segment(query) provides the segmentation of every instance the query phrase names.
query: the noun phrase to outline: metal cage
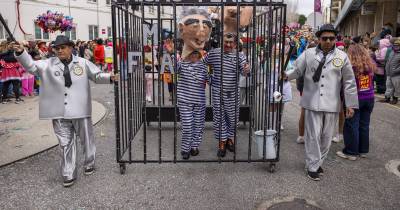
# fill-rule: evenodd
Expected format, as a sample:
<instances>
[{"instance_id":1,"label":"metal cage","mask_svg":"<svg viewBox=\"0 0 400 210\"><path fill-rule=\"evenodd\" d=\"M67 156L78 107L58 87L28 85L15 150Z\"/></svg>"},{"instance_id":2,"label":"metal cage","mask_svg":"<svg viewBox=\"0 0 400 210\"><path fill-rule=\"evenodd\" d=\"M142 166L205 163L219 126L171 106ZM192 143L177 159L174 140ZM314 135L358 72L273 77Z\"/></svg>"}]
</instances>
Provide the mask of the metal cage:
<instances>
[{"instance_id":1,"label":"metal cage","mask_svg":"<svg viewBox=\"0 0 400 210\"><path fill-rule=\"evenodd\" d=\"M272 173L275 169L275 163L279 161L281 111L282 101L275 101L274 92L281 92L283 83L280 78L286 62L285 47L285 35L284 28L286 21L286 6L283 1L261 0L250 0L239 2L234 1L194 0L176 1L162 0L155 1L145 0L120 0L112 3L112 29L114 53L114 71L120 75L119 81L115 82L114 90L115 94L116 154L117 161L120 165L121 174L125 173L127 163L137 163L220 162L267 162ZM187 160L182 160L179 156L177 151L180 140L179 110L177 106L176 91L179 80L176 74L170 74L172 84L167 92L168 86L164 81L167 73L161 71L164 57L171 60L173 69L176 65L180 42L177 32L177 15L183 6L210 6L220 9L223 17L224 6L236 6L238 11L243 6L249 6L253 8L253 14L251 25L237 33L246 38L237 37L237 42L244 41L242 48L247 49L246 56L247 60L251 67L250 75L244 78L246 84L240 88L242 95L239 110L239 119L242 123L238 124L235 134L235 152L223 158L217 158L215 153L218 143L221 139L216 140L212 135L211 123L212 115L211 97L207 97L206 124L200 156ZM215 43L208 45L208 49L221 46L224 21L215 20L212 37ZM267 130L277 131L273 137L276 154L275 158L267 158L266 152ZM167 38L174 42L174 52L166 56L162 48ZM255 143L255 131L262 132L262 156L259 149L260 145ZM237 72L237 86L241 77ZM147 96L151 95L151 101L146 96L146 91L150 91ZM210 87L206 89L210 96ZM259 152L255 154L256 148Z\"/></svg>"}]
</instances>

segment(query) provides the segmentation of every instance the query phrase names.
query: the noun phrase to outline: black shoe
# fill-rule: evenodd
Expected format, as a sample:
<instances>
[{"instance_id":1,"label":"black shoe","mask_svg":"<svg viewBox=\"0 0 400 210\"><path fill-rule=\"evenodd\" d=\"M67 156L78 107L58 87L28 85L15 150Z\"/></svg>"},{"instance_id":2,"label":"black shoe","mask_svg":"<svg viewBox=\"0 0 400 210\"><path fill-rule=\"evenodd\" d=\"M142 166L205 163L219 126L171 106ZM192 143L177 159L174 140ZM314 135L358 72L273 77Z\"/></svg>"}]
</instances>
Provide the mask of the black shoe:
<instances>
[{"instance_id":1,"label":"black shoe","mask_svg":"<svg viewBox=\"0 0 400 210\"><path fill-rule=\"evenodd\" d=\"M190 152L186 152L182 151L181 154L183 159L186 160L190 158Z\"/></svg>"},{"instance_id":2,"label":"black shoe","mask_svg":"<svg viewBox=\"0 0 400 210\"><path fill-rule=\"evenodd\" d=\"M226 147L230 152L234 152L235 151L235 147L234 142L232 139L228 139L226 143Z\"/></svg>"},{"instance_id":3,"label":"black shoe","mask_svg":"<svg viewBox=\"0 0 400 210\"><path fill-rule=\"evenodd\" d=\"M72 180L64 180L63 185L63 186L67 188L68 187L72 186L74 183L75 179L70 179Z\"/></svg>"},{"instance_id":4,"label":"black shoe","mask_svg":"<svg viewBox=\"0 0 400 210\"><path fill-rule=\"evenodd\" d=\"M24 101L23 99L19 98L18 97L15 101L15 104L18 104Z\"/></svg>"},{"instance_id":5,"label":"black shoe","mask_svg":"<svg viewBox=\"0 0 400 210\"><path fill-rule=\"evenodd\" d=\"M319 167L317 171L317 172L321 177L324 173L324 169L323 171L322 167Z\"/></svg>"},{"instance_id":6,"label":"black shoe","mask_svg":"<svg viewBox=\"0 0 400 210\"><path fill-rule=\"evenodd\" d=\"M196 156L199 155L199 149L197 148L192 148L190 151L190 155L192 156Z\"/></svg>"},{"instance_id":7,"label":"black shoe","mask_svg":"<svg viewBox=\"0 0 400 210\"><path fill-rule=\"evenodd\" d=\"M398 103L398 97L393 97L393 100L389 103L393 105L394 105Z\"/></svg>"},{"instance_id":8,"label":"black shoe","mask_svg":"<svg viewBox=\"0 0 400 210\"><path fill-rule=\"evenodd\" d=\"M2 104L6 104L12 101L9 99L3 99L2 102Z\"/></svg>"},{"instance_id":9,"label":"black shoe","mask_svg":"<svg viewBox=\"0 0 400 210\"><path fill-rule=\"evenodd\" d=\"M86 175L90 175L94 173L95 169L96 168L93 167L89 168L85 168L84 173Z\"/></svg>"},{"instance_id":10,"label":"black shoe","mask_svg":"<svg viewBox=\"0 0 400 210\"><path fill-rule=\"evenodd\" d=\"M225 157L226 153L226 141L220 141L217 154L218 157Z\"/></svg>"},{"instance_id":11,"label":"black shoe","mask_svg":"<svg viewBox=\"0 0 400 210\"><path fill-rule=\"evenodd\" d=\"M320 181L320 178L318 172L313 172L307 171L308 178L309 178L314 181Z\"/></svg>"}]
</instances>

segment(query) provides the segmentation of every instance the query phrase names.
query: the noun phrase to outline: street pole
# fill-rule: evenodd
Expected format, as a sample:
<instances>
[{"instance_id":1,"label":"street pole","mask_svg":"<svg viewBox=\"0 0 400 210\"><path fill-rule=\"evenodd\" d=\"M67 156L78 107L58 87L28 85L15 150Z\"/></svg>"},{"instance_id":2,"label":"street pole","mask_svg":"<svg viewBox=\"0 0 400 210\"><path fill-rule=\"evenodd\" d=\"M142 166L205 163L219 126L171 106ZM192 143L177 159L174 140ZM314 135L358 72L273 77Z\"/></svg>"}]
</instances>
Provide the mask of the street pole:
<instances>
[{"instance_id":1,"label":"street pole","mask_svg":"<svg viewBox=\"0 0 400 210\"><path fill-rule=\"evenodd\" d=\"M316 30L316 11L314 11L314 30Z\"/></svg>"},{"instance_id":2,"label":"street pole","mask_svg":"<svg viewBox=\"0 0 400 210\"><path fill-rule=\"evenodd\" d=\"M68 0L68 4L69 16L71 16L71 9L70 4L70 0Z\"/></svg>"},{"instance_id":3,"label":"street pole","mask_svg":"<svg viewBox=\"0 0 400 210\"><path fill-rule=\"evenodd\" d=\"M99 33L100 26L99 28L99 0L95 1L97 2L97 9L96 7L97 11L97 25L98 37L95 38L99 38L100 34Z\"/></svg>"}]
</instances>

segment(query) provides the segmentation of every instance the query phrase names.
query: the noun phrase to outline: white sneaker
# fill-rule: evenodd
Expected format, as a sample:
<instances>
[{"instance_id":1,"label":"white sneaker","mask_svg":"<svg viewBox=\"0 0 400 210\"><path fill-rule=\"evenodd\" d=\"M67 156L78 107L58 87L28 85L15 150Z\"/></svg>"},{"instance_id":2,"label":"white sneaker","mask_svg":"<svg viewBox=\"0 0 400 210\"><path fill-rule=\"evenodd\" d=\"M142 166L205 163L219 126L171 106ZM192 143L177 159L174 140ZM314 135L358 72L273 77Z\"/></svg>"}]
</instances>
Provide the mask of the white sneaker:
<instances>
[{"instance_id":1,"label":"white sneaker","mask_svg":"<svg viewBox=\"0 0 400 210\"><path fill-rule=\"evenodd\" d=\"M357 157L355 156L353 156L345 154L341 151L337 151L336 154L338 157L339 157L353 161L357 160Z\"/></svg>"},{"instance_id":2,"label":"white sneaker","mask_svg":"<svg viewBox=\"0 0 400 210\"><path fill-rule=\"evenodd\" d=\"M297 143L300 144L304 144L304 136L298 136L298 138L296 140Z\"/></svg>"}]
</instances>

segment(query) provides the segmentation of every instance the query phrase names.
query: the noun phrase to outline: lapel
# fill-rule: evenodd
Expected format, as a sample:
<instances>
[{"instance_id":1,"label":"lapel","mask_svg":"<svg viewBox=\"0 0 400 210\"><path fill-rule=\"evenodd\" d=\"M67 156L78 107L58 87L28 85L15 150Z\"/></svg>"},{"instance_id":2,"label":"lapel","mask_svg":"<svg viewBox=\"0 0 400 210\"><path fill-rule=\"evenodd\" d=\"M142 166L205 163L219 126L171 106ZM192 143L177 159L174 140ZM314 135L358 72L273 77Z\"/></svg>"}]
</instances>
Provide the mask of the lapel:
<instances>
[{"instance_id":1,"label":"lapel","mask_svg":"<svg viewBox=\"0 0 400 210\"><path fill-rule=\"evenodd\" d=\"M68 65L70 72L72 70L75 65L79 63L78 58L77 60L76 56L72 55L72 60L69 64L69 67Z\"/></svg>"},{"instance_id":2,"label":"lapel","mask_svg":"<svg viewBox=\"0 0 400 210\"><path fill-rule=\"evenodd\" d=\"M339 49L335 48L333 53L331 54L333 55L328 56L330 55L327 56L326 65L330 63L328 62L331 62L335 57L336 59L337 54L337 50Z\"/></svg>"},{"instance_id":3,"label":"lapel","mask_svg":"<svg viewBox=\"0 0 400 210\"><path fill-rule=\"evenodd\" d=\"M317 48L316 46L314 50L314 56L315 54L314 58L319 64L321 61L321 59L319 55L320 52Z\"/></svg>"},{"instance_id":4,"label":"lapel","mask_svg":"<svg viewBox=\"0 0 400 210\"><path fill-rule=\"evenodd\" d=\"M64 69L64 65L60 60L60 59L56 57L55 59L55 63L54 63L63 73Z\"/></svg>"}]
</instances>

